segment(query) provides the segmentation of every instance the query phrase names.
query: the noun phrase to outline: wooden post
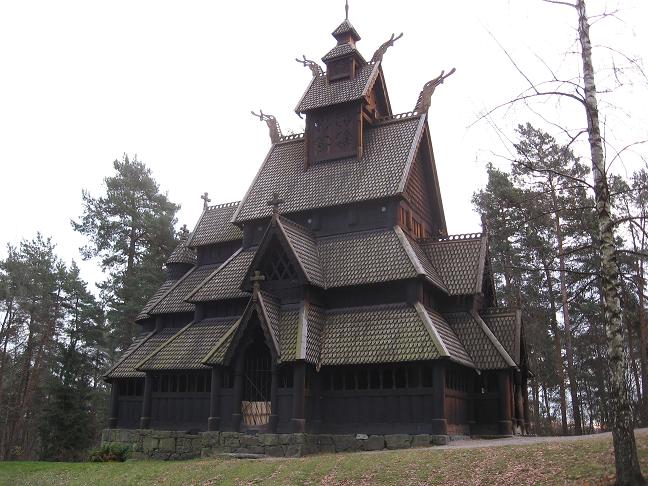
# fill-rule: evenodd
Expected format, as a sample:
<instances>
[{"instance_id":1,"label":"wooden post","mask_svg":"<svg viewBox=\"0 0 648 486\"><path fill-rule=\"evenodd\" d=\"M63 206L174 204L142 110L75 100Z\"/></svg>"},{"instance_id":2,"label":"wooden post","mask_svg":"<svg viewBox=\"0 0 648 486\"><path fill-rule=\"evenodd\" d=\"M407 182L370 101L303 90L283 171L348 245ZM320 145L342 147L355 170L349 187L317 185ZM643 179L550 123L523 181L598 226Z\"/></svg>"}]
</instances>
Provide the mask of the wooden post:
<instances>
[{"instance_id":1,"label":"wooden post","mask_svg":"<svg viewBox=\"0 0 648 486\"><path fill-rule=\"evenodd\" d=\"M278 366L276 362L273 362L271 372L271 389L270 393L271 407L271 412L269 418L268 427L269 433L275 433L277 428L278 420L278 406L277 391L279 378L278 375Z\"/></svg>"},{"instance_id":2,"label":"wooden post","mask_svg":"<svg viewBox=\"0 0 648 486\"><path fill-rule=\"evenodd\" d=\"M117 428L118 423L119 409L119 385L117 381L113 380L111 383L111 394L110 411L108 423L108 428L112 429Z\"/></svg>"},{"instance_id":3,"label":"wooden post","mask_svg":"<svg viewBox=\"0 0 648 486\"><path fill-rule=\"evenodd\" d=\"M151 424L151 416L152 394L152 377L150 373L146 373L144 385L144 393L142 407L142 413L140 419L140 429L149 429Z\"/></svg>"},{"instance_id":4,"label":"wooden post","mask_svg":"<svg viewBox=\"0 0 648 486\"><path fill-rule=\"evenodd\" d=\"M499 402L500 406L498 426L498 433L501 435L512 435L511 404L511 389L510 370L503 370L498 373Z\"/></svg>"},{"instance_id":5,"label":"wooden post","mask_svg":"<svg viewBox=\"0 0 648 486\"><path fill-rule=\"evenodd\" d=\"M432 422L432 433L438 435L447 435L447 423L445 410L446 388L445 361L435 361L433 371L433 406L432 413L433 417Z\"/></svg>"},{"instance_id":6,"label":"wooden post","mask_svg":"<svg viewBox=\"0 0 648 486\"><path fill-rule=\"evenodd\" d=\"M221 371L219 366L213 366L211 370L210 406L210 415L208 419L208 431L216 431L220 429L220 403L221 395L220 391L221 389Z\"/></svg>"},{"instance_id":7,"label":"wooden post","mask_svg":"<svg viewBox=\"0 0 648 486\"><path fill-rule=\"evenodd\" d=\"M242 418L242 406L244 387L244 353L240 353L237 359L235 367L234 386L234 411L232 414L232 431L239 431Z\"/></svg>"},{"instance_id":8,"label":"wooden post","mask_svg":"<svg viewBox=\"0 0 648 486\"><path fill-rule=\"evenodd\" d=\"M305 372L306 370L304 361L296 361L294 365L293 392L293 403L292 426L293 433L301 433L305 432Z\"/></svg>"}]
</instances>

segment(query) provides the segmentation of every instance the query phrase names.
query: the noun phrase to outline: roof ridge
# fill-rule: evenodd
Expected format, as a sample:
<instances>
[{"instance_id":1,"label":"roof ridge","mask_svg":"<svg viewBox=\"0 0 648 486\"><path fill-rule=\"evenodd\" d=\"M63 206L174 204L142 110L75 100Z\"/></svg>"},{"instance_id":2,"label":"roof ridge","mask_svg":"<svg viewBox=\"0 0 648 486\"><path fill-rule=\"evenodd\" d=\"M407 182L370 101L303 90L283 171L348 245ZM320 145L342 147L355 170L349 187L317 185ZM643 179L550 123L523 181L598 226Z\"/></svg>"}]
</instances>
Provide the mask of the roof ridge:
<instances>
[{"instance_id":1,"label":"roof ridge","mask_svg":"<svg viewBox=\"0 0 648 486\"><path fill-rule=\"evenodd\" d=\"M235 201L226 203L222 203L213 205L209 205L205 210L209 210L226 208L235 207L239 205L241 201L239 200L240 201Z\"/></svg>"},{"instance_id":2,"label":"roof ridge","mask_svg":"<svg viewBox=\"0 0 648 486\"><path fill-rule=\"evenodd\" d=\"M407 111L409 112L404 112L385 116L378 119L374 122L373 126L376 126L398 121L419 117L425 114L424 113L420 113L413 111Z\"/></svg>"},{"instance_id":3,"label":"roof ridge","mask_svg":"<svg viewBox=\"0 0 648 486\"><path fill-rule=\"evenodd\" d=\"M373 305L367 305L352 307L332 308L326 308L319 306L318 307L323 310L325 315L334 314L339 314L350 311L366 311L381 310L393 308L401 308L406 309L412 306L405 302L394 302L392 303L388 303Z\"/></svg>"},{"instance_id":4,"label":"roof ridge","mask_svg":"<svg viewBox=\"0 0 648 486\"><path fill-rule=\"evenodd\" d=\"M305 132L299 132L301 133L296 133L284 135L282 135L277 143L281 143L299 140L303 140L305 137Z\"/></svg>"},{"instance_id":5,"label":"roof ridge","mask_svg":"<svg viewBox=\"0 0 648 486\"><path fill-rule=\"evenodd\" d=\"M480 239L486 235L482 232L478 232L476 233L467 233L448 235L436 238L432 237L419 239L423 243L446 242L448 241L471 240L475 240Z\"/></svg>"}]
</instances>

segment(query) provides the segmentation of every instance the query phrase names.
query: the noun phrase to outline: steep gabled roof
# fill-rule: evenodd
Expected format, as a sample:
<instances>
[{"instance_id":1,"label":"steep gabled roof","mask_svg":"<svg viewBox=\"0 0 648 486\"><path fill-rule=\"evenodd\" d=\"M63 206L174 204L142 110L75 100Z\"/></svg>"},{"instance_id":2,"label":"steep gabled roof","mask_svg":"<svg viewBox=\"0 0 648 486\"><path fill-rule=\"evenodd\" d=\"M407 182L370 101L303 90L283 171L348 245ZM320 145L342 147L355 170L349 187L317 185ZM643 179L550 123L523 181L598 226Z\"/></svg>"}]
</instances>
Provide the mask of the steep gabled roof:
<instances>
[{"instance_id":1,"label":"steep gabled roof","mask_svg":"<svg viewBox=\"0 0 648 486\"><path fill-rule=\"evenodd\" d=\"M477 368L486 370L493 369L504 369L517 366L516 364L478 314L474 312L459 312L444 314L444 317L458 337L472 359Z\"/></svg>"},{"instance_id":2,"label":"steep gabled roof","mask_svg":"<svg viewBox=\"0 0 648 486\"><path fill-rule=\"evenodd\" d=\"M279 304L275 297L264 292L258 292L255 297L251 298L242 315L236 322L231 331L223 334L215 346L211 349L207 355L202 358L202 363L207 365L216 364L229 364L233 353L248 325L252 316L257 315L271 353L281 362L281 352L279 332L279 321L280 315Z\"/></svg>"},{"instance_id":3,"label":"steep gabled roof","mask_svg":"<svg viewBox=\"0 0 648 486\"><path fill-rule=\"evenodd\" d=\"M355 28L347 18L330 34L334 37L337 37L344 34L350 33L355 38L356 42L362 39Z\"/></svg>"},{"instance_id":4,"label":"steep gabled roof","mask_svg":"<svg viewBox=\"0 0 648 486\"><path fill-rule=\"evenodd\" d=\"M365 144L362 159L345 159L316 164L305 170L305 139L300 139L274 144L233 217L233 221L238 223L271 216L271 209L266 203L276 191L284 200L281 210L284 214L363 201L381 199L402 194L401 180L411 164L424 131L425 115L412 115L367 127L365 134Z\"/></svg>"},{"instance_id":5,"label":"steep gabled roof","mask_svg":"<svg viewBox=\"0 0 648 486\"><path fill-rule=\"evenodd\" d=\"M240 202L229 203L210 206L204 209L195 227L188 240L187 245L190 248L207 245L242 240L242 234L241 229L230 223L230 221Z\"/></svg>"},{"instance_id":6,"label":"steep gabled roof","mask_svg":"<svg viewBox=\"0 0 648 486\"><path fill-rule=\"evenodd\" d=\"M240 249L202 281L198 283L186 297L187 301L192 303L222 300L236 298L242 298L250 295L240 289L245 274L255 254L255 248L244 250Z\"/></svg>"},{"instance_id":7,"label":"steep gabled roof","mask_svg":"<svg viewBox=\"0 0 648 486\"><path fill-rule=\"evenodd\" d=\"M146 375L142 372L137 370L136 365L159 346L178 332L178 328L165 328L159 331L154 331L139 338L131 345L114 367L106 373L105 379L124 378L141 378Z\"/></svg>"},{"instance_id":8,"label":"steep gabled roof","mask_svg":"<svg viewBox=\"0 0 648 486\"><path fill-rule=\"evenodd\" d=\"M521 311L517 310L492 308L484 311L480 314L483 320L517 365L520 365L521 356L520 355L522 334Z\"/></svg>"},{"instance_id":9,"label":"steep gabled roof","mask_svg":"<svg viewBox=\"0 0 648 486\"><path fill-rule=\"evenodd\" d=\"M149 315L185 312L193 312L194 308L193 304L186 302L187 295L191 292L215 270L220 266L218 265L201 265L194 268L188 272L169 289L149 311Z\"/></svg>"},{"instance_id":10,"label":"steep gabled roof","mask_svg":"<svg viewBox=\"0 0 648 486\"><path fill-rule=\"evenodd\" d=\"M432 239L422 240L418 243L428 257L430 262L439 273L450 295L469 295L481 292L486 257L487 243L486 235L480 234L450 236L442 239Z\"/></svg>"},{"instance_id":11,"label":"steep gabled roof","mask_svg":"<svg viewBox=\"0 0 648 486\"><path fill-rule=\"evenodd\" d=\"M355 77L339 80L333 83L329 83L325 74L313 77L310 83L295 109L296 113L304 113L312 110L347 102L359 100L367 96L380 73L380 62L359 67L356 71ZM349 47L337 46L325 56L326 60L343 55L342 50L358 51Z\"/></svg>"},{"instance_id":12,"label":"steep gabled roof","mask_svg":"<svg viewBox=\"0 0 648 486\"><path fill-rule=\"evenodd\" d=\"M204 319L198 322L193 322L186 326L148 355L137 364L136 368L141 371L168 370L180 370L205 369L202 358L210 351L238 320L237 316L236 317L212 318Z\"/></svg>"}]
</instances>

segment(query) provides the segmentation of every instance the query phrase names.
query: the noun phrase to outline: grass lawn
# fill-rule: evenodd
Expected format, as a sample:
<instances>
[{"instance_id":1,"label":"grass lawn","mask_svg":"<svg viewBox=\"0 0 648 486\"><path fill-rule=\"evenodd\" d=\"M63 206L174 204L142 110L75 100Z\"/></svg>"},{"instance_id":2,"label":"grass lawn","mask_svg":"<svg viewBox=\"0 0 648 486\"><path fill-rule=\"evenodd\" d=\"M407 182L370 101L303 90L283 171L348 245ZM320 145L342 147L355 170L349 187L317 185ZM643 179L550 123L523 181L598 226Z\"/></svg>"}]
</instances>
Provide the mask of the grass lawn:
<instances>
[{"instance_id":1,"label":"grass lawn","mask_svg":"<svg viewBox=\"0 0 648 486\"><path fill-rule=\"evenodd\" d=\"M605 437L583 441L547 443L519 446L507 446L470 449L438 449L432 448L366 453L329 454L296 459L239 460L233 459L205 459L177 462L149 461L128 461L124 463L74 463L10 462L0 463L0 485L205 485L247 485L260 484L283 485L502 485L613 485L614 471L611 438ZM637 436L641 463L644 471L648 473L648 433L642 432Z\"/></svg>"}]
</instances>

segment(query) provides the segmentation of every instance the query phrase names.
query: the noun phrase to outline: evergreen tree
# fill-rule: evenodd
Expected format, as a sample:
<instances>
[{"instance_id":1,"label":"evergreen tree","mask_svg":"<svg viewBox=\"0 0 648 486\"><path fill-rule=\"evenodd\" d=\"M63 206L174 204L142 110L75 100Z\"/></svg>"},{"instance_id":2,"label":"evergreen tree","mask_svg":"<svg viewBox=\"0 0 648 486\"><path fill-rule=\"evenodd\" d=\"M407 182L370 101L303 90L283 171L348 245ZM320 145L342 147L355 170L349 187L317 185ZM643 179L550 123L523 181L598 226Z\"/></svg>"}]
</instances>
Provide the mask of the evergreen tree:
<instances>
[{"instance_id":1,"label":"evergreen tree","mask_svg":"<svg viewBox=\"0 0 648 486\"><path fill-rule=\"evenodd\" d=\"M107 309L113 351L124 350L130 343L134 334L133 323L137 314L162 281L164 277L162 269L164 262L176 244L174 228L178 206L169 201L167 195L160 192L159 186L146 165L135 158L131 161L125 154L122 161L114 160L115 175L104 179L105 196L92 197L87 191L83 191L83 214L78 222L72 221L74 229L89 238L91 244L81 249L84 258L99 257L103 269L108 273L108 277L100 286Z\"/></svg>"}]
</instances>

